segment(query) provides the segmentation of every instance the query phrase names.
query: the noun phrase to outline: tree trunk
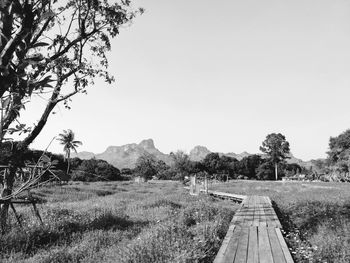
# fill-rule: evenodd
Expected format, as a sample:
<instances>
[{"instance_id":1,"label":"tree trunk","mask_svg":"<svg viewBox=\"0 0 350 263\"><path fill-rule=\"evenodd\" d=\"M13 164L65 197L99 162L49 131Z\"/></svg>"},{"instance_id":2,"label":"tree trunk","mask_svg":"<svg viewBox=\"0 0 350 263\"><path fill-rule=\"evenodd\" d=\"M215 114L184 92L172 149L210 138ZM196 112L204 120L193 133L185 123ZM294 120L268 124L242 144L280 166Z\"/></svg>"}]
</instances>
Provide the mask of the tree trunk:
<instances>
[{"instance_id":1,"label":"tree trunk","mask_svg":"<svg viewBox=\"0 0 350 263\"><path fill-rule=\"evenodd\" d=\"M1 107L0 112L0 144L1 144L3 137L3 117L4 119L3 112L3 101L1 97L0 104L0 109Z\"/></svg>"},{"instance_id":2,"label":"tree trunk","mask_svg":"<svg viewBox=\"0 0 350 263\"><path fill-rule=\"evenodd\" d=\"M278 165L279 164L275 163L275 174L276 182L278 179Z\"/></svg>"},{"instance_id":3,"label":"tree trunk","mask_svg":"<svg viewBox=\"0 0 350 263\"><path fill-rule=\"evenodd\" d=\"M70 164L70 152L67 152L67 173L66 171L67 175L69 174Z\"/></svg>"},{"instance_id":4,"label":"tree trunk","mask_svg":"<svg viewBox=\"0 0 350 263\"><path fill-rule=\"evenodd\" d=\"M23 159L23 154L27 147L20 142L13 142L10 149L9 148L10 154L8 166L8 169L4 175L3 188L1 193L1 197L4 198L12 194L17 169L22 165ZM8 211L10 204L10 200L6 200L6 202L1 205L0 212L0 227L3 233L6 229L6 225L8 216ZM4 145L1 142L0 145Z\"/></svg>"},{"instance_id":5,"label":"tree trunk","mask_svg":"<svg viewBox=\"0 0 350 263\"><path fill-rule=\"evenodd\" d=\"M8 170L5 174L3 184L4 182L2 193L1 192L1 197L5 197L11 195L13 187L15 176L16 171L16 167L10 164ZM1 231L4 232L6 228L6 226L8 215L8 211L10 203L9 200L8 201L1 205L0 212L0 223Z\"/></svg>"}]
</instances>

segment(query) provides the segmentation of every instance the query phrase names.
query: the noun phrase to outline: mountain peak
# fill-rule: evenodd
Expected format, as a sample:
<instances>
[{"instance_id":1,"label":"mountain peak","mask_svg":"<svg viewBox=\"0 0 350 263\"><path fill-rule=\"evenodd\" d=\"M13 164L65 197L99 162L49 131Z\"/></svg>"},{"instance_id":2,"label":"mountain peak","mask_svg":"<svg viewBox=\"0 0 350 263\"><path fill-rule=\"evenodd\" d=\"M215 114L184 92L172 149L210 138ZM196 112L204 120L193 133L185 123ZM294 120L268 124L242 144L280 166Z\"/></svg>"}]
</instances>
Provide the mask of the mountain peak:
<instances>
[{"instance_id":1,"label":"mountain peak","mask_svg":"<svg viewBox=\"0 0 350 263\"><path fill-rule=\"evenodd\" d=\"M204 146L197 145L191 150L189 155L191 160L196 161L200 161L206 157L205 156L212 152L207 148Z\"/></svg>"},{"instance_id":2,"label":"mountain peak","mask_svg":"<svg viewBox=\"0 0 350 263\"><path fill-rule=\"evenodd\" d=\"M153 139L144 139L146 140L142 140L139 144L139 146L145 149L154 149L155 147Z\"/></svg>"}]
</instances>

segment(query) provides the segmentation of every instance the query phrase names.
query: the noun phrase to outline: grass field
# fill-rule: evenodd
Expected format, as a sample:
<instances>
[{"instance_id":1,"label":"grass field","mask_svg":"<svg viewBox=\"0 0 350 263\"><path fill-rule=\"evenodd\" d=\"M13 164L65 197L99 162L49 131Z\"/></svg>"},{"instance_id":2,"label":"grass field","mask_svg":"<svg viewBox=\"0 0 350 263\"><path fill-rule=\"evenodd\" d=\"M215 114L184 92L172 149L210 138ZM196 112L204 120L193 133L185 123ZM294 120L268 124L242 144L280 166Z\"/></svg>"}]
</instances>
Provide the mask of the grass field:
<instances>
[{"instance_id":1,"label":"grass field","mask_svg":"<svg viewBox=\"0 0 350 263\"><path fill-rule=\"evenodd\" d=\"M184 190L182 184L175 182L153 182L138 184L131 182L103 182L86 184L78 183L62 186L47 187L38 189L34 193L44 202L38 205L44 224L42 226L33 214L30 208L17 206L17 210L21 215L23 229L19 228L12 213L10 219L12 229L8 234L0 236L0 262L123 262L211 262L215 256L225 235L236 206L232 202L215 200L206 196L194 197L189 195L188 190Z\"/></svg>"},{"instance_id":2,"label":"grass field","mask_svg":"<svg viewBox=\"0 0 350 263\"><path fill-rule=\"evenodd\" d=\"M299 182L245 181L238 180L226 183L211 185L210 189L224 192L247 195L265 195L270 197L273 201L277 213L285 231L287 242L291 248L293 256L296 262L335 262L337 263L350 262L350 184L346 183Z\"/></svg>"},{"instance_id":3,"label":"grass field","mask_svg":"<svg viewBox=\"0 0 350 263\"><path fill-rule=\"evenodd\" d=\"M23 229L19 228L12 213L10 219L12 230L7 234L0 237L0 262L155 262L212 262L226 233L230 221L237 205L228 201L217 200L204 196L196 197L190 196L180 183L174 182L157 181L148 183L118 182L80 183L36 189L35 193L43 202L38 206L45 225L41 225L29 207L16 206L23 223ZM236 181L212 185L210 189L246 195L265 195L270 196L286 233L286 238L296 262L350 262L350 185L345 183L276 182L258 181Z\"/></svg>"}]
</instances>

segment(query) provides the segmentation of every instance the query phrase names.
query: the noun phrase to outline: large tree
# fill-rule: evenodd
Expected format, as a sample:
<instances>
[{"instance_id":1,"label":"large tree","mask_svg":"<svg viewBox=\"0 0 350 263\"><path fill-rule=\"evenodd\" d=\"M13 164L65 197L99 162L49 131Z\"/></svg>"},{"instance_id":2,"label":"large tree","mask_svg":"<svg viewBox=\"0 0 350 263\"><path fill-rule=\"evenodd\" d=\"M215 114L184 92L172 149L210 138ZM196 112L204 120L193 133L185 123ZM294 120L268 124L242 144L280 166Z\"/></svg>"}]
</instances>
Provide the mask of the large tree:
<instances>
[{"instance_id":1,"label":"large tree","mask_svg":"<svg viewBox=\"0 0 350 263\"><path fill-rule=\"evenodd\" d=\"M138 11L142 13L143 9L134 11L129 0L111 1L103 0L0 0L0 104L1 109L0 120L0 143L14 132L25 133L25 135L19 142L13 143L12 155L18 157L33 141L40 133L44 127L52 111L58 103L62 103L69 108L68 104L73 95L86 92L86 88L91 85L96 77L100 77L110 84L115 80L107 71L108 65L107 53L111 47L110 40L118 34L121 26L132 21ZM40 116L35 116L38 121L32 127L20 122L19 115L25 109L25 104L29 103L36 94L47 99L47 103ZM10 167L6 176L2 193L3 197L11 194L15 176L16 164L14 161L9 163ZM2 220L6 217L9 203L2 205L0 213Z\"/></svg>"},{"instance_id":2,"label":"large tree","mask_svg":"<svg viewBox=\"0 0 350 263\"><path fill-rule=\"evenodd\" d=\"M335 172L342 173L346 175L349 173L350 169L350 128L339 135L335 137L330 137L329 144L328 158L327 163L329 164L329 168Z\"/></svg>"},{"instance_id":3,"label":"large tree","mask_svg":"<svg viewBox=\"0 0 350 263\"><path fill-rule=\"evenodd\" d=\"M257 172L256 173L257 168L265 161L260 157L262 156L255 154L251 155L250 155L243 158L239 161L239 174L243 175L249 178L249 179L253 179L256 178Z\"/></svg>"},{"instance_id":4,"label":"large tree","mask_svg":"<svg viewBox=\"0 0 350 263\"><path fill-rule=\"evenodd\" d=\"M80 145L83 143L82 142L77 140L75 140L75 134L72 130L68 129L69 130L63 130L63 133L60 133L59 136L58 140L64 147L63 149L65 153L65 160L67 160L67 169L66 173L69 174L70 164L70 157L72 149L76 154L77 152L76 148Z\"/></svg>"},{"instance_id":5,"label":"large tree","mask_svg":"<svg viewBox=\"0 0 350 263\"><path fill-rule=\"evenodd\" d=\"M329 144L328 158L331 163L335 164L340 161L349 161L350 159L350 128L339 135L335 137L330 137Z\"/></svg>"},{"instance_id":6,"label":"large tree","mask_svg":"<svg viewBox=\"0 0 350 263\"><path fill-rule=\"evenodd\" d=\"M272 133L268 135L267 136L265 140L264 140L260 149L263 153L267 154L269 158L272 162L274 164L275 170L275 177L277 181L278 179L278 164L288 158L288 154L290 153L289 143L286 139L285 136L280 133Z\"/></svg>"},{"instance_id":7,"label":"large tree","mask_svg":"<svg viewBox=\"0 0 350 263\"><path fill-rule=\"evenodd\" d=\"M219 180L224 180L224 179L228 180L228 177L233 177L234 174L238 167L238 160L232 157L226 156L225 155L221 156L217 153L210 153L203 159L202 163L209 175L215 175L216 179L218 174L219 178Z\"/></svg>"},{"instance_id":8,"label":"large tree","mask_svg":"<svg viewBox=\"0 0 350 263\"><path fill-rule=\"evenodd\" d=\"M145 180L149 180L153 178L153 176L156 176L158 171L157 168L157 160L155 156L146 152L139 157L136 162L134 171L136 175L137 175L145 179Z\"/></svg>"},{"instance_id":9,"label":"large tree","mask_svg":"<svg viewBox=\"0 0 350 263\"><path fill-rule=\"evenodd\" d=\"M176 151L178 152L171 152L170 155L172 159L172 163L171 167L176 174L176 178L174 179L180 179L178 180L184 181L185 177L190 175L192 171L193 167L192 161L190 160L189 155L184 152L180 150Z\"/></svg>"}]
</instances>

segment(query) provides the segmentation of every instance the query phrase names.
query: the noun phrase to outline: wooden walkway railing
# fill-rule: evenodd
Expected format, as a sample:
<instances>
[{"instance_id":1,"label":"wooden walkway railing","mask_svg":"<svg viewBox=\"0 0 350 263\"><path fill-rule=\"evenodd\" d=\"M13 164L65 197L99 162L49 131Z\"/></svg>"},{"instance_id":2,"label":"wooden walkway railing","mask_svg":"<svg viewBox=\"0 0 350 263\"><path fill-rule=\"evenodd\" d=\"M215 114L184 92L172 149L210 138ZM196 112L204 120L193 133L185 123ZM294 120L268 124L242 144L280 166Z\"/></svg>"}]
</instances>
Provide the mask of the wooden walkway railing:
<instances>
[{"instance_id":1,"label":"wooden walkway railing","mask_svg":"<svg viewBox=\"0 0 350 263\"><path fill-rule=\"evenodd\" d=\"M272 206L270 198L265 196L244 196L212 191L208 191L209 194L217 197L230 199L241 202L240 206L233 218L225 238L219 251L213 263L292 263L294 262L281 232L281 224Z\"/></svg>"}]
</instances>

